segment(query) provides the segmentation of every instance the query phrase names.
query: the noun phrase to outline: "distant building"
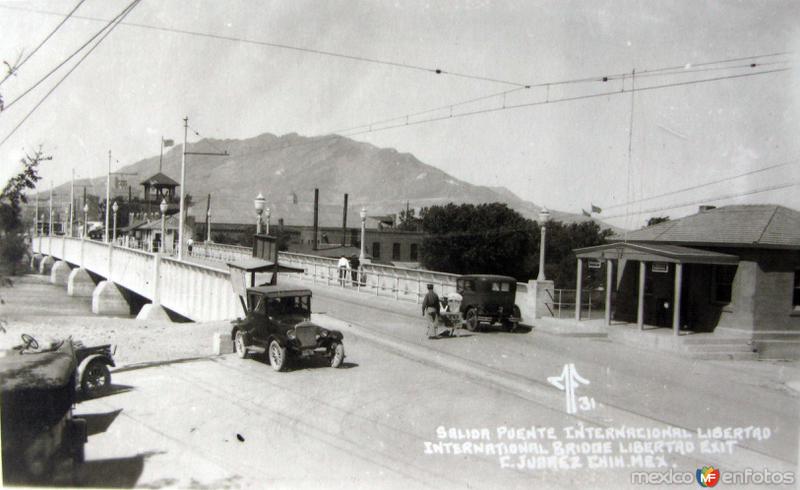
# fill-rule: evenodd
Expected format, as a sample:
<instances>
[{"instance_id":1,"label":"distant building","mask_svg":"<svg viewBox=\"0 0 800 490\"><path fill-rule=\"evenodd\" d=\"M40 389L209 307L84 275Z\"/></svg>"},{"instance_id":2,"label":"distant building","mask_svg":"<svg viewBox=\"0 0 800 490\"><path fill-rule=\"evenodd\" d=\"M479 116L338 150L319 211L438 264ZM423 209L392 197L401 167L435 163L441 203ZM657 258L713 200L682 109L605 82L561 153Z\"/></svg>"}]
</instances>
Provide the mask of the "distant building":
<instances>
[{"instance_id":1,"label":"distant building","mask_svg":"<svg viewBox=\"0 0 800 490\"><path fill-rule=\"evenodd\" d=\"M617 291L612 305L613 319L636 323L638 319L639 294L643 299L643 323L648 326L677 328L691 331L744 336L750 338L762 357L800 357L800 212L778 205L733 205L717 208L705 206L696 214L631 232L614 243L575 250L577 257L590 267L606 267L610 261L614 268L612 291ZM644 268L644 283L640 286L640 272Z\"/></svg>"},{"instance_id":2,"label":"distant building","mask_svg":"<svg viewBox=\"0 0 800 490\"><path fill-rule=\"evenodd\" d=\"M292 192L290 192L286 197L286 203L289 204L296 204L298 203L298 199L296 193Z\"/></svg>"}]
</instances>

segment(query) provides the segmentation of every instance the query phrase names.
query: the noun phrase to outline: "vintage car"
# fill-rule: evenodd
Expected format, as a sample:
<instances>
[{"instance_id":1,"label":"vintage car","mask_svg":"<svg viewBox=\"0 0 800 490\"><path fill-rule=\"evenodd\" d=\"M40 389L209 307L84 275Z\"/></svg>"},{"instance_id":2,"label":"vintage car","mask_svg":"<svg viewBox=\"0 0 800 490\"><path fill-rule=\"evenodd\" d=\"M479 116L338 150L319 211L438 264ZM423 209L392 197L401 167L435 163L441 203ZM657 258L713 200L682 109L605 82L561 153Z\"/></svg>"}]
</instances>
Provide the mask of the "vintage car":
<instances>
[{"instance_id":1,"label":"vintage car","mask_svg":"<svg viewBox=\"0 0 800 490\"><path fill-rule=\"evenodd\" d=\"M277 371L285 370L289 358L300 358L319 356L329 359L330 365L335 368L341 366L345 356L341 332L324 328L315 324L310 321L311 307L311 290L279 285L264 285L246 289L246 315L244 319L234 321L231 335L236 353L243 359L252 353L266 353L272 368Z\"/></svg>"},{"instance_id":2,"label":"vintage car","mask_svg":"<svg viewBox=\"0 0 800 490\"><path fill-rule=\"evenodd\" d=\"M86 421L82 419L73 417L72 409L76 399L76 359L71 340L65 340L41 349L34 338L23 333L21 346L0 353L0 376L3 480L5 484L46 484L73 480L77 466L84 460L84 445L87 440Z\"/></svg>"},{"instance_id":3,"label":"vintage car","mask_svg":"<svg viewBox=\"0 0 800 490\"><path fill-rule=\"evenodd\" d=\"M477 274L460 276L456 282L456 291L461 297L459 309L463 316L465 325L469 331L474 331L483 326L501 327L513 332L522 318L519 308L515 305L516 281L513 277L497 275L487 275Z\"/></svg>"}]
</instances>

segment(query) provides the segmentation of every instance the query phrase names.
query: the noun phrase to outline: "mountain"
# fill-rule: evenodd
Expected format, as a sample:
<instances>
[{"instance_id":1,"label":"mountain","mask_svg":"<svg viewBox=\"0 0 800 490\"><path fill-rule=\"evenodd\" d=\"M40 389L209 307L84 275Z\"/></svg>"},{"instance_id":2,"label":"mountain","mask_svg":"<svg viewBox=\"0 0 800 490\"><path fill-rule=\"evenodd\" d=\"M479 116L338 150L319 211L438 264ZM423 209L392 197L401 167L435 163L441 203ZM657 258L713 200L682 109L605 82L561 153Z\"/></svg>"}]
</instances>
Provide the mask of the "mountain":
<instances>
[{"instance_id":1,"label":"mountain","mask_svg":"<svg viewBox=\"0 0 800 490\"><path fill-rule=\"evenodd\" d=\"M228 152L229 156L187 155L186 172L186 187L195 204L192 214L204 220L206 196L211 193L212 222L252 222L256 219L252 200L260 193L264 195L271 210L272 224L283 218L286 224L312 224L314 188L320 188L320 225L325 226L341 226L343 194L349 193L348 225L356 227L359 221L358 212L365 205L369 215L394 214L405 208L407 203L414 208L439 204L502 202L529 218L537 219L541 206L522 199L506 188L472 185L418 160L414 155L372 145L336 135L305 137L292 133L280 136L267 133L248 139L204 139L188 145L188 152L209 153ZM116 195L128 195L126 184L131 186L134 195L142 196L141 182L159 171L159 157L155 156L126 166L115 171L127 174L112 178L112 184L118 179L128 181L114 191ZM162 172L179 182L182 146L178 145L164 154ZM554 219L566 222L579 222L591 219L580 215L551 210ZM105 195L105 180L104 176L80 184L90 186L90 193ZM69 183L56 189L60 193L68 192Z\"/></svg>"}]
</instances>

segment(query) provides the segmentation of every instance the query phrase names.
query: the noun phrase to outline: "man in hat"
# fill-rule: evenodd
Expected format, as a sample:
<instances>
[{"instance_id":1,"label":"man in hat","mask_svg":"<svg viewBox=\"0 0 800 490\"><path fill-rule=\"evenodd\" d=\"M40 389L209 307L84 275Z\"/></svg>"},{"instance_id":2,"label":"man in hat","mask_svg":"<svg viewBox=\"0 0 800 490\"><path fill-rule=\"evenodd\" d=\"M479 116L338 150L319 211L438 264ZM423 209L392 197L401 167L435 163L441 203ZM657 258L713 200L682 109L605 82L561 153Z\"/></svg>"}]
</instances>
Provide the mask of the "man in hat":
<instances>
[{"instance_id":1,"label":"man in hat","mask_svg":"<svg viewBox=\"0 0 800 490\"><path fill-rule=\"evenodd\" d=\"M422 305L422 314L428 318L429 322L427 333L428 339L435 337L437 334L436 330L440 308L440 301L438 295L434 292L432 284L428 284L427 287L428 291L423 300Z\"/></svg>"}]
</instances>

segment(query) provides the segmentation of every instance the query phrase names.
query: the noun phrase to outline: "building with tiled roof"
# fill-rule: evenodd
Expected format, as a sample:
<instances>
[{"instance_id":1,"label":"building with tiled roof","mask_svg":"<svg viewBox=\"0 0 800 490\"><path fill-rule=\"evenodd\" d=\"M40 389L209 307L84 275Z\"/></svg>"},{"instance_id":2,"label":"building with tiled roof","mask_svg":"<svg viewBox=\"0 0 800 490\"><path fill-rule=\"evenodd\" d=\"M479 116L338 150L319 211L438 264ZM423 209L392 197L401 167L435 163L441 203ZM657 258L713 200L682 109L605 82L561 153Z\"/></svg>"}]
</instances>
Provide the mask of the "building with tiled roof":
<instances>
[{"instance_id":1,"label":"building with tiled roof","mask_svg":"<svg viewBox=\"0 0 800 490\"><path fill-rule=\"evenodd\" d=\"M677 335L692 333L711 333L744 338L760 358L800 358L800 212L783 206L759 205L701 206L698 213L615 236L605 245L574 250L578 259L579 281L584 267L605 270L609 289L616 292L612 305L608 294L606 322L618 321L636 324L645 336L649 327L669 327Z\"/></svg>"}]
</instances>

